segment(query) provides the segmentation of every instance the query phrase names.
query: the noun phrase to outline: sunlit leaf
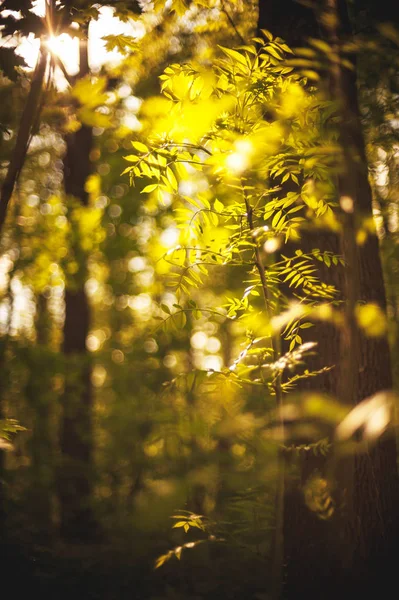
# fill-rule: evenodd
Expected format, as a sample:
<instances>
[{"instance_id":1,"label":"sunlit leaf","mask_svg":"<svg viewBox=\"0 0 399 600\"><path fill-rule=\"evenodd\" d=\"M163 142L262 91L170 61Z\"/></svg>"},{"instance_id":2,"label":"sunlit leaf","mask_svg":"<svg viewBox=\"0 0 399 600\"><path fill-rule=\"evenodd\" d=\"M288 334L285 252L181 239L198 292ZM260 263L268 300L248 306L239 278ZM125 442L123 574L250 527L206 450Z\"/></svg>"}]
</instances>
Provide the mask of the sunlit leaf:
<instances>
[{"instance_id":1,"label":"sunlit leaf","mask_svg":"<svg viewBox=\"0 0 399 600\"><path fill-rule=\"evenodd\" d=\"M369 303L364 305L358 305L356 308L356 317L359 325L369 337L376 337L382 336L385 334L387 325L385 315L381 308L376 303Z\"/></svg>"},{"instance_id":2,"label":"sunlit leaf","mask_svg":"<svg viewBox=\"0 0 399 600\"><path fill-rule=\"evenodd\" d=\"M396 396L390 392L382 391L364 400L354 407L336 428L336 439L339 441L349 441L356 432L361 432L361 440L372 441L381 436L391 423L393 416L393 411L397 401Z\"/></svg>"}]
</instances>

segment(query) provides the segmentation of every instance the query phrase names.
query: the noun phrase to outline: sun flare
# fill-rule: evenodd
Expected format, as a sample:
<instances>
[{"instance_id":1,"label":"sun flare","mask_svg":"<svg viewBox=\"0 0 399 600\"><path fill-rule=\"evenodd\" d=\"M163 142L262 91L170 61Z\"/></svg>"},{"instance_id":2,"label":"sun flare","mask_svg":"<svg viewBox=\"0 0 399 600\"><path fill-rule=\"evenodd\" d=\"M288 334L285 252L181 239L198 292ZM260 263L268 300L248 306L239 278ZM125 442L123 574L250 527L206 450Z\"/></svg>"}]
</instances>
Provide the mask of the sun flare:
<instances>
[{"instance_id":1,"label":"sun flare","mask_svg":"<svg viewBox=\"0 0 399 600\"><path fill-rule=\"evenodd\" d=\"M78 67L78 38L74 38L65 33L63 33L57 36L50 36L47 41L46 44L51 53L59 58L65 66L68 72L76 71Z\"/></svg>"}]
</instances>

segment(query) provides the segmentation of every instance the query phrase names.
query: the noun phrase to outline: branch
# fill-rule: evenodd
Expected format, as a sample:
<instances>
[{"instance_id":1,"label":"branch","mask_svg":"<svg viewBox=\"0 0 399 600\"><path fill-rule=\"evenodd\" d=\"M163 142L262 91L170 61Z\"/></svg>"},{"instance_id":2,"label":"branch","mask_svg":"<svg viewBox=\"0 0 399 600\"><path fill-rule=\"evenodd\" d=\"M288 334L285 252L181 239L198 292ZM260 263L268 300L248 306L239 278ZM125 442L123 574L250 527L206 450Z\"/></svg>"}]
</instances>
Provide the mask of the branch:
<instances>
[{"instance_id":1,"label":"branch","mask_svg":"<svg viewBox=\"0 0 399 600\"><path fill-rule=\"evenodd\" d=\"M227 10L225 5L224 0L221 0L222 9L233 29L240 41L244 44L245 40L238 30L236 25L233 20L230 14Z\"/></svg>"},{"instance_id":2,"label":"branch","mask_svg":"<svg viewBox=\"0 0 399 600\"><path fill-rule=\"evenodd\" d=\"M17 135L15 146L1 190L0 201L0 233L1 233L6 217L8 205L26 157L32 130L37 114L47 63L48 51L41 49L32 79L30 90L27 98L21 118Z\"/></svg>"},{"instance_id":3,"label":"branch","mask_svg":"<svg viewBox=\"0 0 399 600\"><path fill-rule=\"evenodd\" d=\"M71 75L67 72L66 68L59 56L55 55L50 56L54 65L59 67L66 80L71 87L74 85L75 81L75 77Z\"/></svg>"}]
</instances>

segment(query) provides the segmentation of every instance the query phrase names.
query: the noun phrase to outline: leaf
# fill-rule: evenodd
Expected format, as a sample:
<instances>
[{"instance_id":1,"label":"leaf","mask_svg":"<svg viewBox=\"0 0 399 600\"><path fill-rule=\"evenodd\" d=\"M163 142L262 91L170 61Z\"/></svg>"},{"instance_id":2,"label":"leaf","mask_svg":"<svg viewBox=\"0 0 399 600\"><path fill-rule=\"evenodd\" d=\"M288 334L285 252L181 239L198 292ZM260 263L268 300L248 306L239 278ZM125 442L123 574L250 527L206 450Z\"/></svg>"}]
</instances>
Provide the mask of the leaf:
<instances>
[{"instance_id":1,"label":"leaf","mask_svg":"<svg viewBox=\"0 0 399 600\"><path fill-rule=\"evenodd\" d=\"M282 56L278 53L276 49L271 46L267 46L264 48L265 52L266 52L275 58L279 60L282 60Z\"/></svg>"},{"instance_id":2,"label":"leaf","mask_svg":"<svg viewBox=\"0 0 399 600\"><path fill-rule=\"evenodd\" d=\"M171 11L175 12L179 17L183 16L187 10L187 6L185 1L183 0L172 0L171 9Z\"/></svg>"},{"instance_id":3,"label":"leaf","mask_svg":"<svg viewBox=\"0 0 399 600\"><path fill-rule=\"evenodd\" d=\"M379 337L384 335L387 328L387 324L385 315L381 308L376 303L368 303L368 304L356 306L355 314L358 324L369 337Z\"/></svg>"},{"instance_id":4,"label":"leaf","mask_svg":"<svg viewBox=\"0 0 399 600\"><path fill-rule=\"evenodd\" d=\"M376 440L388 427L393 417L393 408L398 398L390 392L382 391L364 400L354 407L336 428L336 439L339 441L347 441L351 439L356 432L360 431L364 441Z\"/></svg>"},{"instance_id":5,"label":"leaf","mask_svg":"<svg viewBox=\"0 0 399 600\"><path fill-rule=\"evenodd\" d=\"M133 169L133 167L128 167L121 172L121 176L127 174L127 173L131 173Z\"/></svg>"},{"instance_id":6,"label":"leaf","mask_svg":"<svg viewBox=\"0 0 399 600\"><path fill-rule=\"evenodd\" d=\"M112 125L112 121L110 116L94 110L90 107L84 106L77 111L77 116L81 123L90 127L106 128L110 128Z\"/></svg>"},{"instance_id":7,"label":"leaf","mask_svg":"<svg viewBox=\"0 0 399 600\"><path fill-rule=\"evenodd\" d=\"M142 153L148 153L149 151L148 147L143 143L138 141L132 141L131 143L133 148L134 148L137 150Z\"/></svg>"},{"instance_id":8,"label":"leaf","mask_svg":"<svg viewBox=\"0 0 399 600\"><path fill-rule=\"evenodd\" d=\"M137 49L138 45L138 39L133 37L120 34L121 35L108 35L101 37L105 42L105 49L110 52L116 50L123 54L126 54L128 50L132 51Z\"/></svg>"},{"instance_id":9,"label":"leaf","mask_svg":"<svg viewBox=\"0 0 399 600\"><path fill-rule=\"evenodd\" d=\"M170 166L166 167L166 173L167 179L171 186L174 192L175 190L175 193L178 189L178 184L175 176L171 168L169 167Z\"/></svg>"},{"instance_id":10,"label":"leaf","mask_svg":"<svg viewBox=\"0 0 399 600\"><path fill-rule=\"evenodd\" d=\"M277 227L278 222L282 215L282 210L279 210L275 215L273 218L272 223L272 227L275 228Z\"/></svg>"},{"instance_id":11,"label":"leaf","mask_svg":"<svg viewBox=\"0 0 399 600\"><path fill-rule=\"evenodd\" d=\"M73 97L77 99L83 108L88 109L88 108L93 109L103 104L109 99L105 92L107 84L107 77L99 77L94 80L93 81L91 76L86 76L86 77L79 79L72 88L71 93Z\"/></svg>"},{"instance_id":12,"label":"leaf","mask_svg":"<svg viewBox=\"0 0 399 600\"><path fill-rule=\"evenodd\" d=\"M170 559L171 555L169 552L165 554L158 557L155 562L155 569L157 569Z\"/></svg>"},{"instance_id":13,"label":"leaf","mask_svg":"<svg viewBox=\"0 0 399 600\"><path fill-rule=\"evenodd\" d=\"M201 209L201 206L199 202L187 196L184 196L184 200L189 204L193 206L198 209Z\"/></svg>"},{"instance_id":14,"label":"leaf","mask_svg":"<svg viewBox=\"0 0 399 600\"><path fill-rule=\"evenodd\" d=\"M182 312L175 313L173 316L173 321L177 328L183 329L186 324L187 320L187 318L185 313L181 311Z\"/></svg>"},{"instance_id":15,"label":"leaf","mask_svg":"<svg viewBox=\"0 0 399 600\"><path fill-rule=\"evenodd\" d=\"M234 62L238 62L239 63L247 68L247 63L244 56L239 52L235 50L221 46L217 46L228 56L233 59Z\"/></svg>"},{"instance_id":16,"label":"leaf","mask_svg":"<svg viewBox=\"0 0 399 600\"><path fill-rule=\"evenodd\" d=\"M270 31L269 31L265 29L261 29L261 33L265 36L268 41L272 41L273 40L273 36ZM263 43L263 41L264 40L260 39L260 43Z\"/></svg>"},{"instance_id":17,"label":"leaf","mask_svg":"<svg viewBox=\"0 0 399 600\"><path fill-rule=\"evenodd\" d=\"M151 184L146 186L141 190L142 195L144 193L150 193L157 189L160 186L157 184Z\"/></svg>"},{"instance_id":18,"label":"leaf","mask_svg":"<svg viewBox=\"0 0 399 600\"><path fill-rule=\"evenodd\" d=\"M183 527L185 528L187 524L187 521L180 521L176 523L175 523L172 528L178 528Z\"/></svg>"},{"instance_id":19,"label":"leaf","mask_svg":"<svg viewBox=\"0 0 399 600\"><path fill-rule=\"evenodd\" d=\"M224 211L224 206L217 198L214 203L214 209L219 213Z\"/></svg>"},{"instance_id":20,"label":"leaf","mask_svg":"<svg viewBox=\"0 0 399 600\"><path fill-rule=\"evenodd\" d=\"M0 450L9 451L13 450L13 446L10 442L5 439L1 437L0 438Z\"/></svg>"},{"instance_id":21,"label":"leaf","mask_svg":"<svg viewBox=\"0 0 399 600\"><path fill-rule=\"evenodd\" d=\"M9 48L4 46L0 48L0 71L2 71L6 77L12 81L16 81L18 77L18 73L16 69L18 67L26 66L26 63L24 59L16 53L14 48Z\"/></svg>"}]
</instances>

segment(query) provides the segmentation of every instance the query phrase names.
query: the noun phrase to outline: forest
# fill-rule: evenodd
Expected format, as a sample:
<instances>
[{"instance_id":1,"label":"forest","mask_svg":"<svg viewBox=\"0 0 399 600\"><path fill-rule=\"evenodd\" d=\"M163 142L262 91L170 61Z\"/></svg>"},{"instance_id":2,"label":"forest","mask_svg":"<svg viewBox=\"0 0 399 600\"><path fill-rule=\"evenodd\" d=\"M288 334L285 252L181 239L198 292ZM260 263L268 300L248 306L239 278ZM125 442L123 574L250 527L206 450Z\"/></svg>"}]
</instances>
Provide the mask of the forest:
<instances>
[{"instance_id":1,"label":"forest","mask_svg":"<svg viewBox=\"0 0 399 600\"><path fill-rule=\"evenodd\" d=\"M0 573L3 598L24 598L29 594L48 600L299 600L330 600L393 596L398 593L399 518L399 7L385 0L0 0Z\"/></svg>"}]
</instances>

